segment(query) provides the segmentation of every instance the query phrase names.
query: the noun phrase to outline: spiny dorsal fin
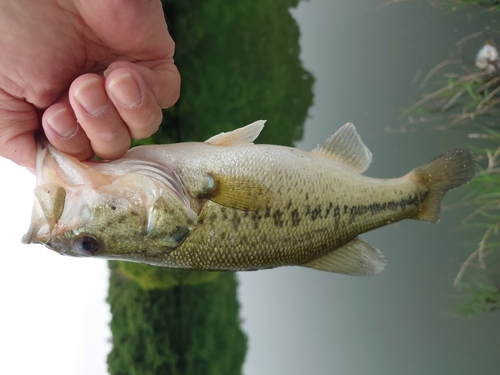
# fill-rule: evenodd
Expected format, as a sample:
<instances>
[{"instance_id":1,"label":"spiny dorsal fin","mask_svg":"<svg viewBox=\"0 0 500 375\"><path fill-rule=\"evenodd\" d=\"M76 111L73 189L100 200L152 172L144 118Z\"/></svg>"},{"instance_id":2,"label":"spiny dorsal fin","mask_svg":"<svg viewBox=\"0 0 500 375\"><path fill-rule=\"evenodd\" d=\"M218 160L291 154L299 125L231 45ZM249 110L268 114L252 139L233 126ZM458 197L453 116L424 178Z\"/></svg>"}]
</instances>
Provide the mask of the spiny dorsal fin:
<instances>
[{"instance_id":1,"label":"spiny dorsal fin","mask_svg":"<svg viewBox=\"0 0 500 375\"><path fill-rule=\"evenodd\" d=\"M259 120L240 128L234 130L229 132L224 132L214 136L204 142L215 146L226 146L234 144L248 143L252 143L259 135L263 128L266 120Z\"/></svg>"},{"instance_id":2,"label":"spiny dorsal fin","mask_svg":"<svg viewBox=\"0 0 500 375\"><path fill-rule=\"evenodd\" d=\"M197 197L200 199L207 199L226 207L247 211L265 210L272 200L272 195L269 189L258 182L244 177L217 175L214 174L209 176L212 180L212 186Z\"/></svg>"},{"instance_id":3,"label":"spiny dorsal fin","mask_svg":"<svg viewBox=\"0 0 500 375\"><path fill-rule=\"evenodd\" d=\"M356 238L348 243L313 261L301 266L303 266L320 270L350 275L356 276L371 275L375 274L383 270L386 265L385 259L382 253L377 249L368 243L358 238Z\"/></svg>"},{"instance_id":4,"label":"spiny dorsal fin","mask_svg":"<svg viewBox=\"0 0 500 375\"><path fill-rule=\"evenodd\" d=\"M372 160L372 154L365 144L364 144L352 123L346 123L335 133L326 140L322 145L316 148L311 152L316 153L343 163L357 170L361 173L367 170Z\"/></svg>"}]
</instances>

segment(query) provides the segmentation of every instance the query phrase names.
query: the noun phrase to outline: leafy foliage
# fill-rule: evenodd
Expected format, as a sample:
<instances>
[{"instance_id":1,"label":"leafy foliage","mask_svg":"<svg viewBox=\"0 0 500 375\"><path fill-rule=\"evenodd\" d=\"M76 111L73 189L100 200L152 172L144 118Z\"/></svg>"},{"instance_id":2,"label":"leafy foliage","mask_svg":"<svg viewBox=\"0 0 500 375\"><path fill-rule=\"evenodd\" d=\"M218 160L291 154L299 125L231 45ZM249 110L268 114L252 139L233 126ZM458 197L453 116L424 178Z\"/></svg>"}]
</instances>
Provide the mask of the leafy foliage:
<instances>
[{"instance_id":1,"label":"leafy foliage","mask_svg":"<svg viewBox=\"0 0 500 375\"><path fill-rule=\"evenodd\" d=\"M138 283L142 289L148 290L153 289L166 289L180 285L195 285L216 280L219 275L217 272L199 271L190 271L178 269L170 269L137 263L119 261L117 271L123 276Z\"/></svg>"},{"instance_id":2,"label":"leafy foliage","mask_svg":"<svg viewBox=\"0 0 500 375\"><path fill-rule=\"evenodd\" d=\"M265 0L208 0L204 1L188 0L163 1L167 22L176 42L176 52L175 59L182 76L181 96L177 104L165 112L164 121L159 131L144 143L164 143L186 141L202 141L215 134L242 126L259 119L268 119L268 124L259 141L274 144L290 145L302 136L304 123L313 100L312 88L314 80L311 74L303 68L299 57L300 49L298 42L300 33L297 24L287 9L298 4L298 0L269 1Z\"/></svg>"},{"instance_id":3,"label":"leafy foliage","mask_svg":"<svg viewBox=\"0 0 500 375\"><path fill-rule=\"evenodd\" d=\"M223 273L213 282L200 284L195 286L182 284L168 289L143 290L137 283L121 275L117 262L109 262L111 271L108 301L111 307L112 316L111 327L113 334L113 348L108 357L108 369L111 375L173 375L196 374L232 375L240 373L246 350L246 338L239 326L239 306L236 299L237 285L234 273Z\"/></svg>"}]
</instances>

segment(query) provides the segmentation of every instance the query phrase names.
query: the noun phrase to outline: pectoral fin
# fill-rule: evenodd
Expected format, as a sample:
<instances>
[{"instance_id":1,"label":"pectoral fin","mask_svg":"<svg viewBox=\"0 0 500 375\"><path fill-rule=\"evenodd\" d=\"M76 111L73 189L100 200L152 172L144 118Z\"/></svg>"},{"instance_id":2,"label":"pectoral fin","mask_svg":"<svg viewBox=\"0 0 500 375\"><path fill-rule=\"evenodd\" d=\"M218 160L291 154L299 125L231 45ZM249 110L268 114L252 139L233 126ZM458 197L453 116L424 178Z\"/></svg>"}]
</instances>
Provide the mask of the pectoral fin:
<instances>
[{"instance_id":1,"label":"pectoral fin","mask_svg":"<svg viewBox=\"0 0 500 375\"><path fill-rule=\"evenodd\" d=\"M320 270L350 275L356 276L369 275L375 274L383 270L386 265L385 258L381 252L368 243L358 238L356 238L343 246L334 250L320 258L306 264L302 265L303 266Z\"/></svg>"},{"instance_id":2,"label":"pectoral fin","mask_svg":"<svg viewBox=\"0 0 500 375\"><path fill-rule=\"evenodd\" d=\"M206 191L197 196L200 199L207 199L226 207L231 208L248 211L252 211L265 209L271 201L271 193L269 189L258 182L242 177L238 177L218 175L210 175L211 181Z\"/></svg>"}]
</instances>

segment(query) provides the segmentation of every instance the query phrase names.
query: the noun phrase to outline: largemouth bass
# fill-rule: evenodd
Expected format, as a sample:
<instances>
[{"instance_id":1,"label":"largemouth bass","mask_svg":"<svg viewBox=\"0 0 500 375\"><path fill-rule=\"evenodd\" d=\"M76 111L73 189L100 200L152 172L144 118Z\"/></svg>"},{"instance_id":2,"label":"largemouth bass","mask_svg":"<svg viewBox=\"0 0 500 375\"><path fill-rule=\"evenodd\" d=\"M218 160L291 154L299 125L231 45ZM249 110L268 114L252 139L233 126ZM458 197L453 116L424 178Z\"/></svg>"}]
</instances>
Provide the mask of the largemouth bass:
<instances>
[{"instance_id":1,"label":"largemouth bass","mask_svg":"<svg viewBox=\"0 0 500 375\"><path fill-rule=\"evenodd\" d=\"M371 163L372 155L350 122L343 126L322 145L308 153L296 148L253 144L264 125L264 121L258 121L245 127L217 135L204 142L141 146L132 149L120 160L101 162L82 162L47 145L39 147L37 158L37 181L31 227L23 239L23 243L39 243L63 255L117 259L168 267L201 270L251 270L290 265L298 265L328 271L353 275L370 275L381 271L386 263L381 251L357 237L362 233L407 218L434 222L438 220L441 200L448 191L470 181L475 174L476 164L470 151L462 149L451 151L397 179L373 179L362 174Z\"/></svg>"}]
</instances>

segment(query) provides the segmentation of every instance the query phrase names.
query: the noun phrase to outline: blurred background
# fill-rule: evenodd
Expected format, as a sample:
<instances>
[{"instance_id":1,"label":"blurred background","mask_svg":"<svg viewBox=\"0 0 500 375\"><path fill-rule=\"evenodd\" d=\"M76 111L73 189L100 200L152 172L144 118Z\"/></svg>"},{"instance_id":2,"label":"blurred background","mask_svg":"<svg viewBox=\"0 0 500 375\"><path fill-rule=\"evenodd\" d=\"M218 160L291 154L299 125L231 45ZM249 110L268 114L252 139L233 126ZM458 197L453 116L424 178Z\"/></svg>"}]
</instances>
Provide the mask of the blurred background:
<instances>
[{"instance_id":1,"label":"blurred background","mask_svg":"<svg viewBox=\"0 0 500 375\"><path fill-rule=\"evenodd\" d=\"M259 119L267 119L266 127L256 142L296 146L310 151L346 122L353 122L375 159L366 174L378 178L398 177L452 148L474 148L483 169L475 183L448 194L439 224L405 221L365 234L361 237L383 251L388 261L387 269L377 276L357 278L295 267L244 273L208 273L166 269L130 263L109 262L109 272L105 262L62 258L39 246L23 247L17 244L28 222L34 179L24 174L17 179L22 186L1 186L2 228L5 236L0 321L0 373L24 374L33 368L51 370L51 374L284 374L347 375L370 374L498 374L500 363L500 258L496 245L498 184L495 152L499 145L498 120L498 54L489 53L485 67L476 66L476 54L486 43L494 47L500 41L497 4L488 1L466 5L459 1L289 0L203 0L163 1L167 24L176 44L176 62L183 78L180 102L165 112L162 130L141 144L200 141ZM18 168L5 164L14 175Z\"/></svg>"}]
</instances>

